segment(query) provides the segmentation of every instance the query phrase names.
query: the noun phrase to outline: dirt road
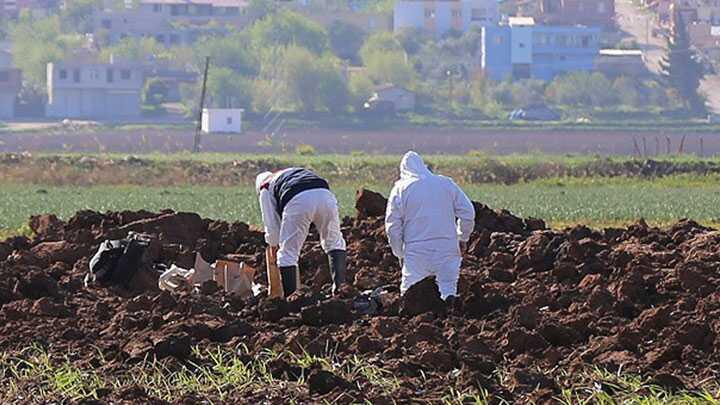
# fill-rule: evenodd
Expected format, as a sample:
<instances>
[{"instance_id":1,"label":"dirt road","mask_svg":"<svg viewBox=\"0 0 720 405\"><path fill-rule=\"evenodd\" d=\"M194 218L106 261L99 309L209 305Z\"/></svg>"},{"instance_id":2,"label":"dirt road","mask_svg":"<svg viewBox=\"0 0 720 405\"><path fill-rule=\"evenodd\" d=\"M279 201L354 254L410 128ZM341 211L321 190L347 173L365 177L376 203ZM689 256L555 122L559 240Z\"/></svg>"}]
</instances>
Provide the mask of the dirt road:
<instances>
[{"instance_id":1,"label":"dirt road","mask_svg":"<svg viewBox=\"0 0 720 405\"><path fill-rule=\"evenodd\" d=\"M665 54L666 48L665 39L661 36L653 37L651 34L653 29L657 27L655 14L641 10L637 7L629 0L617 0L616 5L617 19L620 29L633 37L643 51L647 67L652 73L660 73L660 62ZM705 76L701 83L700 91L707 97L708 105L711 112L720 113L720 75L714 74Z\"/></svg>"},{"instance_id":2,"label":"dirt road","mask_svg":"<svg viewBox=\"0 0 720 405\"><path fill-rule=\"evenodd\" d=\"M318 153L348 153L355 152L397 154L412 149L422 153L449 154L463 154L473 150L483 151L490 154L534 153L565 154L634 155L639 150L649 157L659 151L665 154L669 143L671 152L676 152L684 135L676 131L665 133L660 132L602 131L542 131L409 129L378 131L359 131L323 129L302 129L289 131L284 136L269 140L262 133L249 133L241 135L220 135L204 136L201 150L209 152L252 153L271 153L294 152L297 145L302 144L312 145ZM10 133L0 134L0 152L39 152L132 153L136 154L156 152L172 153L192 150L193 134L191 130L174 129L160 130L149 130L93 132L49 135L42 133ZM688 153L700 153L700 138L703 138L704 155L720 154L720 134L705 133L701 135L687 134L684 144L684 151Z\"/></svg>"}]
</instances>

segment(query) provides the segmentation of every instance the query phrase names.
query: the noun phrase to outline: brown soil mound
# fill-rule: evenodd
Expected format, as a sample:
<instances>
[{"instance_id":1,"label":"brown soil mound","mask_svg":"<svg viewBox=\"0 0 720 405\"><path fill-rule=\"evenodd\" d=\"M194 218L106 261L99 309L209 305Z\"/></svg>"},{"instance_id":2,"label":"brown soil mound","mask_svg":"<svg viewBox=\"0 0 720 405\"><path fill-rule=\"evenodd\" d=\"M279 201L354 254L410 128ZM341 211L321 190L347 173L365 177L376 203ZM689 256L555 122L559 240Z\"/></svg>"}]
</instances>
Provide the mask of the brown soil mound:
<instances>
[{"instance_id":1,"label":"brown soil mound","mask_svg":"<svg viewBox=\"0 0 720 405\"><path fill-rule=\"evenodd\" d=\"M102 240L124 237L130 230L156 234L160 245L154 257L159 262L189 267L197 250L209 261L224 257L250 261L264 269L263 234L253 227L203 219L193 213L159 212L80 212L65 222L51 216L35 216L30 222L37 235L31 239L19 237L0 242L0 351L16 354L35 342L58 356L69 353L84 364L96 364L100 355L117 373L147 356L185 361L192 360L192 345L220 344L235 347L242 343L258 356L265 349L322 354L331 345L340 357L367 356L402 380L399 395L412 392L417 399L439 398L451 383L459 389L479 386L511 402L556 395L560 389L551 377L556 370L579 371L591 366L634 372L656 379L658 385L693 388L694 383L716 377L720 324L720 233L685 219L666 229L652 228L641 222L624 229L593 230L579 226L559 232L544 229L543 221L523 219L478 204L478 223L460 274L460 302L450 311L433 309L441 305L431 278L409 293L419 301L409 303L407 295L396 309L370 319L353 312L351 302L354 291L399 283L400 269L388 246L377 210L366 209L363 218L345 218L342 229L348 240L350 288L344 288L336 299L320 301L318 297L329 288L327 261L314 233L304 248L301 263L303 288L286 301L261 298L243 301L208 288L210 295L173 294L157 292L134 294L114 288L82 287L90 256ZM332 400L343 390L346 400L387 400L387 393L364 388L362 381L350 381L318 368L307 373L303 396L313 401ZM130 398L143 393L127 387L107 394L107 399ZM278 365L278 375L298 375L291 364ZM264 284L264 272L258 272L256 281ZM504 370L502 380L496 370Z\"/></svg>"}]
</instances>

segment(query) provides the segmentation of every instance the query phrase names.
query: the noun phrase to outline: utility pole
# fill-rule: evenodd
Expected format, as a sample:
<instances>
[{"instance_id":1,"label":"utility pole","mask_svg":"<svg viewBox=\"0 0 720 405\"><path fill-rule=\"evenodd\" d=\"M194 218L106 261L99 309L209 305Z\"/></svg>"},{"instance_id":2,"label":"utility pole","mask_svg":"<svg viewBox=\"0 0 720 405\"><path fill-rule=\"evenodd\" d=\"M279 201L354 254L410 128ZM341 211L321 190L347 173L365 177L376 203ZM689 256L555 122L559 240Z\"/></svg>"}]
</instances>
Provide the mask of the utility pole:
<instances>
[{"instance_id":1,"label":"utility pole","mask_svg":"<svg viewBox=\"0 0 720 405\"><path fill-rule=\"evenodd\" d=\"M197 124L193 147L193 153L198 153L200 150L202 127L202 118L205 101L207 80L210 58L210 57L206 55L205 64L201 94L198 113Z\"/></svg>"}]
</instances>

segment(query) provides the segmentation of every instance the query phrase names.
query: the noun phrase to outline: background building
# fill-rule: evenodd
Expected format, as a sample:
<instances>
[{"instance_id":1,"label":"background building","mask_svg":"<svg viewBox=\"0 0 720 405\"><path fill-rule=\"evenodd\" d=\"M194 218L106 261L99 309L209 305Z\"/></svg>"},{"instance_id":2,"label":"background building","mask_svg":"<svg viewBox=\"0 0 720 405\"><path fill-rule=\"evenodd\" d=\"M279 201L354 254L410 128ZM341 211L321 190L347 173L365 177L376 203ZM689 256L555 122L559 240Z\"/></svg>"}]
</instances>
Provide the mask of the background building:
<instances>
[{"instance_id":1,"label":"background building","mask_svg":"<svg viewBox=\"0 0 720 405\"><path fill-rule=\"evenodd\" d=\"M395 32L408 28L423 29L437 37L441 36L452 30L464 32L473 26L483 26L497 24L500 17L497 0L433 0L429 1L417 0L400 0L395 4L393 20Z\"/></svg>"},{"instance_id":2,"label":"background building","mask_svg":"<svg viewBox=\"0 0 720 405\"><path fill-rule=\"evenodd\" d=\"M615 0L535 0L538 2L535 13L532 15L538 23L556 25L583 25L592 26L611 27L615 25Z\"/></svg>"},{"instance_id":3,"label":"background building","mask_svg":"<svg viewBox=\"0 0 720 405\"><path fill-rule=\"evenodd\" d=\"M17 97L21 87L22 81L21 71L19 69L7 68L0 68L0 119L7 119L15 117L15 108Z\"/></svg>"},{"instance_id":4,"label":"background building","mask_svg":"<svg viewBox=\"0 0 720 405\"><path fill-rule=\"evenodd\" d=\"M144 83L143 70L140 65L118 64L87 64L67 62L60 63L48 63L47 68L47 79L48 101L46 109L46 116L54 118L71 118L102 119L106 120L134 118L139 117L141 113L141 95Z\"/></svg>"},{"instance_id":5,"label":"background building","mask_svg":"<svg viewBox=\"0 0 720 405\"><path fill-rule=\"evenodd\" d=\"M144 37L150 37L155 39L160 43L168 46L192 43L204 34L215 32L223 32L226 26L241 28L245 26L249 20L246 14L247 1L243 0L140 0L137 6L120 11L112 10L98 10L94 17L94 33L100 39L110 43L114 43L124 38L131 37L137 38Z\"/></svg>"},{"instance_id":6,"label":"background building","mask_svg":"<svg viewBox=\"0 0 720 405\"><path fill-rule=\"evenodd\" d=\"M483 28L480 55L480 67L492 80L503 80L509 77L513 79L529 79L552 80L556 75L568 72L593 70L595 59L599 52L599 43L600 29L580 26L553 26L535 25L533 18L510 18L509 23L501 25Z\"/></svg>"}]
</instances>

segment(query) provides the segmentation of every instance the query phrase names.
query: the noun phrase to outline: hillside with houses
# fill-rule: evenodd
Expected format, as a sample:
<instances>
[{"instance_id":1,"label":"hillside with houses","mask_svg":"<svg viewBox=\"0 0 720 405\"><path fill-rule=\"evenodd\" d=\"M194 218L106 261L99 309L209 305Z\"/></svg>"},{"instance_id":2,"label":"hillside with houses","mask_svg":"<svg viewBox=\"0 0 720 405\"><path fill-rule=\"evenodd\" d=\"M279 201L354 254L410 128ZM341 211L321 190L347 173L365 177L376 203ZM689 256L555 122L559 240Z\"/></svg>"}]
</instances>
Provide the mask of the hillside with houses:
<instances>
[{"instance_id":1,"label":"hillside with houses","mask_svg":"<svg viewBox=\"0 0 720 405\"><path fill-rule=\"evenodd\" d=\"M692 102L670 72L687 63L699 66L694 71L706 94L720 59L720 2L715 0L646 0L642 3L617 6L615 0L536 0L522 1L468 0L427 1L411 0L125 0L68 0L61 2L32 0L0 2L3 40L0 52L0 118L7 120L88 120L114 122L184 123L196 119L202 93L204 108L237 110L270 134L295 119L356 122L400 117L409 121L444 117L480 120L540 119L579 121L702 117L707 111L702 103ZM671 59L667 46L682 36L689 56L685 62ZM201 91L206 57L209 61L206 93Z\"/></svg>"}]
</instances>

